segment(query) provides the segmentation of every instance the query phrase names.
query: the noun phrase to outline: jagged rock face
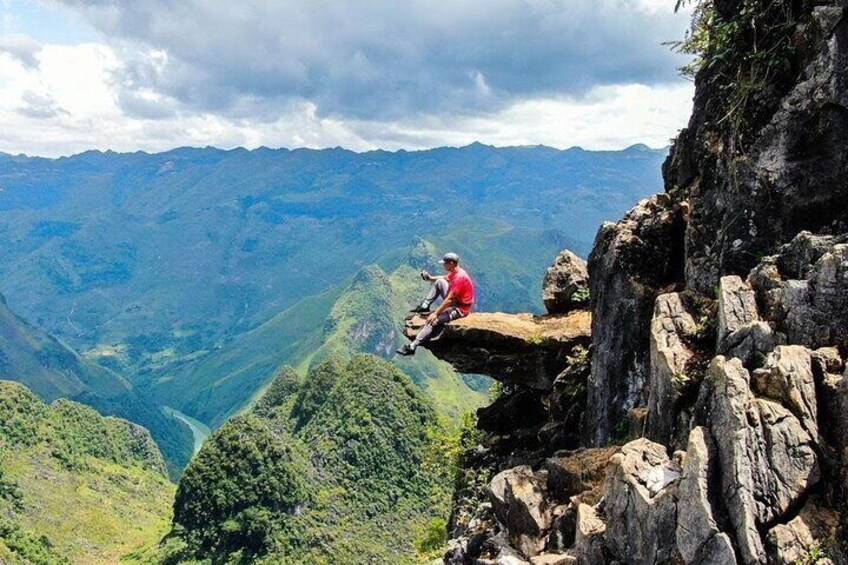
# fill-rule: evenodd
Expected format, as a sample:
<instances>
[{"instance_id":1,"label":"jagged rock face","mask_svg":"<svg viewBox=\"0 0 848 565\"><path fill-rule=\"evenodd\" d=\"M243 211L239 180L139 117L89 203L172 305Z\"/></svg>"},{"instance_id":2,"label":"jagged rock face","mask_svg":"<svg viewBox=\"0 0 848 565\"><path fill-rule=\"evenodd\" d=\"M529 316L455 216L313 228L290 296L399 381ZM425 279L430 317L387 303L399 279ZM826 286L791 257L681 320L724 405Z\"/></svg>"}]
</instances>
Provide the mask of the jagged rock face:
<instances>
[{"instance_id":1,"label":"jagged rock face","mask_svg":"<svg viewBox=\"0 0 848 565\"><path fill-rule=\"evenodd\" d=\"M832 0L815 6L799 3L789 10L785 22L795 27L786 33L791 36L796 55L786 76L801 78L797 81L785 80L763 84L745 115L749 132L744 143L738 141L739 132L727 118L727 92L721 90L727 79L714 76L709 68L698 74L692 119L675 143L663 169L667 192L686 195L693 210L686 230L686 280L689 287L707 295L723 274L745 275L763 254L770 254L800 231L844 233L848 203L848 152L844 151L848 134L848 112L845 95L845 70L848 60L848 22L841 17L845 2ZM734 16L744 5L738 2L716 2L717 9L724 14Z\"/></svg>"},{"instance_id":2,"label":"jagged rock face","mask_svg":"<svg viewBox=\"0 0 848 565\"><path fill-rule=\"evenodd\" d=\"M677 518L678 482L681 472L678 462L669 459L664 446L642 439L629 443L611 458L606 482L603 511L607 527L605 535L606 548L614 559L627 563L663 563L673 561L677 556L675 529Z\"/></svg>"},{"instance_id":3,"label":"jagged rock face","mask_svg":"<svg viewBox=\"0 0 848 565\"><path fill-rule=\"evenodd\" d=\"M839 514L829 509L821 508L813 502L808 502L797 516L785 524L778 524L768 532L767 539L769 562L778 565L791 565L797 563L802 563L819 544L821 539L833 539L839 525Z\"/></svg>"},{"instance_id":4,"label":"jagged rock face","mask_svg":"<svg viewBox=\"0 0 848 565\"><path fill-rule=\"evenodd\" d=\"M752 271L749 278L757 293L758 300L762 306L765 314L777 331L785 335L788 342L804 345L813 349L830 346L837 346L848 352L848 244L838 243L842 238L812 236L808 233L800 233L775 256L768 257Z\"/></svg>"},{"instance_id":5,"label":"jagged rock face","mask_svg":"<svg viewBox=\"0 0 848 565\"><path fill-rule=\"evenodd\" d=\"M750 376L739 359L729 359L719 356L711 364L699 400L699 418L716 441L720 471L721 495L743 561L747 563L765 562L765 553L759 530L780 518L816 484L820 477L818 459L813 446L814 440L790 411L775 402L755 397L750 387Z\"/></svg>"},{"instance_id":6,"label":"jagged rock face","mask_svg":"<svg viewBox=\"0 0 848 565\"><path fill-rule=\"evenodd\" d=\"M563 549L574 538L568 553L580 563L795 563L824 546L835 563L844 563L848 523L835 517L848 508L848 189L848 21L848 0L766 3L717 0L711 4L722 22L733 18L744 31L736 38L740 53L728 53L731 63L712 60L696 78L695 109L688 128L681 133L663 169L667 194L641 202L618 223L601 226L588 262L593 340L583 443L601 446L622 433L635 413L644 415L644 438L629 443L610 459L605 486L572 496L564 511L553 519L546 552ZM747 47L763 47L759 24L780 32L791 50L742 101L733 97L745 65L735 55L768 62L769 53ZM531 469L548 471L545 495L553 509L577 481L569 468L579 461L572 453L565 464L552 457ZM741 106L740 119L729 118L733 105ZM561 415L552 408L550 426Z\"/></svg>"},{"instance_id":7,"label":"jagged rock face","mask_svg":"<svg viewBox=\"0 0 848 565\"><path fill-rule=\"evenodd\" d=\"M542 298L548 314L557 314L566 313L571 310L582 305L587 301L589 288L589 280L586 262L566 248L557 257L554 262L547 270L543 282Z\"/></svg>"},{"instance_id":8,"label":"jagged rock face","mask_svg":"<svg viewBox=\"0 0 848 565\"><path fill-rule=\"evenodd\" d=\"M629 410L639 403L648 375L650 325L656 297L664 290L682 280L684 220L679 208L665 195L658 195L641 202L617 224L605 223L599 231L588 264L591 291L593 351L587 403L586 444L603 446L614 434L614 426L625 419Z\"/></svg>"},{"instance_id":9,"label":"jagged rock face","mask_svg":"<svg viewBox=\"0 0 848 565\"><path fill-rule=\"evenodd\" d=\"M604 546L604 537L606 533L606 524L600 517L595 507L580 503L577 510L577 528L574 548L580 565L593 565L607 562Z\"/></svg>"},{"instance_id":10,"label":"jagged rock face","mask_svg":"<svg viewBox=\"0 0 848 565\"><path fill-rule=\"evenodd\" d=\"M552 520L552 510L545 495L547 479L544 473L536 473L528 466L520 466L502 472L495 476L489 485L490 498L496 517L505 526L510 542L526 556L537 556L545 547L544 534L549 530Z\"/></svg>"},{"instance_id":11,"label":"jagged rock face","mask_svg":"<svg viewBox=\"0 0 848 565\"><path fill-rule=\"evenodd\" d=\"M759 319L755 291L738 276L725 276L720 279L718 295L719 310L718 321L717 352L741 359L746 367L752 367L762 360L763 356L775 348L776 339L770 326Z\"/></svg>"},{"instance_id":12,"label":"jagged rock face","mask_svg":"<svg viewBox=\"0 0 848 565\"><path fill-rule=\"evenodd\" d=\"M662 294L657 298L651 323L650 344L650 371L647 421L645 435L651 440L668 445L671 441L678 412L677 403L680 397L680 389L684 381L689 378L686 374L687 365L695 354L685 340L685 336L695 333L697 326L696 321L684 306L679 293Z\"/></svg>"},{"instance_id":13,"label":"jagged rock face","mask_svg":"<svg viewBox=\"0 0 848 565\"><path fill-rule=\"evenodd\" d=\"M696 427L691 431L681 480L679 486L678 518L675 535L678 549L685 563L715 563L716 565L736 562L734 551L730 537L719 529L714 508L717 504L718 464L715 445L707 430L702 427Z\"/></svg>"}]
</instances>

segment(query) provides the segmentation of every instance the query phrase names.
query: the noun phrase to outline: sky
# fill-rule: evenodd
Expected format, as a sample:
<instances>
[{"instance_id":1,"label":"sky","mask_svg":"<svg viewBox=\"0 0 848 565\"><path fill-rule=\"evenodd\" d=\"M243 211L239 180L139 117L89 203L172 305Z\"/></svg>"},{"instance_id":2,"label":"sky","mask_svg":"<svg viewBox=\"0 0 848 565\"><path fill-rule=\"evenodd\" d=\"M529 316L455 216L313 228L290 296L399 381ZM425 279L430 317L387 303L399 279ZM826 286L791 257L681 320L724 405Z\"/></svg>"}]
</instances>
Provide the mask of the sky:
<instances>
[{"instance_id":1,"label":"sky","mask_svg":"<svg viewBox=\"0 0 848 565\"><path fill-rule=\"evenodd\" d=\"M241 0L237 2L204 0L0 0L0 152L56 157L93 149L123 151L160 151L182 146L253 147L345 147L356 151L414 149L479 142L499 146L542 144L560 148L619 149L637 143L663 148L685 126L691 110L693 85L676 71L686 60L662 43L682 38L690 20L686 12L674 14L674 0Z\"/></svg>"}]
</instances>

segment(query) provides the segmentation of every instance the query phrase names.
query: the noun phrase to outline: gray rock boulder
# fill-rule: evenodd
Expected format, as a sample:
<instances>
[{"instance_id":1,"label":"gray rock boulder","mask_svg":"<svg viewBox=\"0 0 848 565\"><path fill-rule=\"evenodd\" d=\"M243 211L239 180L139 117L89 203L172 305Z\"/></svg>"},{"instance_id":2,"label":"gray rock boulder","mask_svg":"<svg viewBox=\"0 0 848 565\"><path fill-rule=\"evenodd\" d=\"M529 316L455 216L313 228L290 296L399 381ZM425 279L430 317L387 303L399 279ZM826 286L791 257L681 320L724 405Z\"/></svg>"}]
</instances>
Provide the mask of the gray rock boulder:
<instances>
[{"instance_id":1,"label":"gray rock boulder","mask_svg":"<svg viewBox=\"0 0 848 565\"><path fill-rule=\"evenodd\" d=\"M791 411L812 438L818 438L816 386L813 374L812 357L811 352L803 346L780 346L767 358L765 368L754 371L752 378L752 386L757 394L776 400Z\"/></svg>"},{"instance_id":2,"label":"gray rock boulder","mask_svg":"<svg viewBox=\"0 0 848 565\"><path fill-rule=\"evenodd\" d=\"M828 247L827 243L840 239L813 236L802 232L776 256L767 258L751 272L749 279L757 292L759 302L764 305L764 313L778 332L785 334L788 342L803 345L812 349L829 346L848 347L848 244L834 244ZM796 265L796 256L818 258L805 269ZM798 248L808 249L802 252Z\"/></svg>"},{"instance_id":3,"label":"gray rock boulder","mask_svg":"<svg viewBox=\"0 0 848 565\"><path fill-rule=\"evenodd\" d=\"M679 496L676 533L677 546L685 563L712 564L732 564L737 562L732 544L728 535L720 531L716 520L714 508L719 494L716 489L718 475L716 447L707 430L703 427L697 427L690 432L687 451L683 467L683 475L679 485Z\"/></svg>"},{"instance_id":4,"label":"gray rock boulder","mask_svg":"<svg viewBox=\"0 0 848 565\"><path fill-rule=\"evenodd\" d=\"M656 297L683 279L683 243L684 219L679 207L666 195L657 195L639 203L616 224L605 223L598 232L588 263L591 292L593 350L587 400L587 417L584 441L587 445L604 446L612 436L615 428L626 420L631 409L646 402L643 391L648 378L650 326Z\"/></svg>"},{"instance_id":5,"label":"gray rock boulder","mask_svg":"<svg viewBox=\"0 0 848 565\"><path fill-rule=\"evenodd\" d=\"M778 337L774 333L770 325L764 322L753 322L743 326L726 337L723 346L723 352L726 356L739 358L747 368L753 368L763 364L765 356L778 345Z\"/></svg>"},{"instance_id":6,"label":"gray rock boulder","mask_svg":"<svg viewBox=\"0 0 848 565\"><path fill-rule=\"evenodd\" d=\"M607 551L616 559L624 563L661 563L670 562L678 556L675 533L677 521L678 481L681 475L681 469L677 461L668 459L665 447L645 439L639 439L625 445L610 461L605 488L603 512L607 528L604 538Z\"/></svg>"},{"instance_id":7,"label":"gray rock boulder","mask_svg":"<svg viewBox=\"0 0 848 565\"><path fill-rule=\"evenodd\" d=\"M746 563L765 563L766 556L759 528L782 518L818 482L820 474L817 457L813 446L814 440L794 415L780 404L755 397L750 386L750 376L739 359L729 359L719 356L711 362L698 402L698 417L716 441L720 473L720 491L742 560Z\"/></svg>"},{"instance_id":8,"label":"gray rock boulder","mask_svg":"<svg viewBox=\"0 0 848 565\"><path fill-rule=\"evenodd\" d=\"M650 331L650 373L648 387L648 409L645 435L649 439L666 445L670 444L678 412L676 405L680 395L681 383L687 379L686 368L694 353L684 340L684 336L693 334L697 326L696 319L685 309L679 293L661 294L656 301Z\"/></svg>"},{"instance_id":9,"label":"gray rock boulder","mask_svg":"<svg viewBox=\"0 0 848 565\"><path fill-rule=\"evenodd\" d=\"M547 473L536 473L528 466L520 466L499 473L489 482L488 491L496 517L504 526L510 543L526 556L536 555L544 549L545 545L544 537L550 528L552 520L552 508L546 495Z\"/></svg>"},{"instance_id":10,"label":"gray rock boulder","mask_svg":"<svg viewBox=\"0 0 848 565\"><path fill-rule=\"evenodd\" d=\"M840 516L836 511L819 507L815 502L809 501L798 515L785 524L778 524L769 531L766 538L769 558L769 563L776 565L791 565L804 562L814 548L825 546L832 547L834 553L839 553L842 558L841 563L845 560L834 543L839 527Z\"/></svg>"},{"instance_id":11,"label":"gray rock boulder","mask_svg":"<svg viewBox=\"0 0 848 565\"><path fill-rule=\"evenodd\" d=\"M759 320L755 293L751 287L738 276L725 276L720 279L718 294L718 300L719 314L718 319L717 352L723 354L727 352L728 348L727 339L735 332L750 324Z\"/></svg>"},{"instance_id":12,"label":"gray rock boulder","mask_svg":"<svg viewBox=\"0 0 848 565\"><path fill-rule=\"evenodd\" d=\"M586 262L566 248L556 258L554 262L547 270L543 280L542 298L548 314L560 314L565 313L575 308L588 305L589 280Z\"/></svg>"},{"instance_id":13,"label":"gray rock boulder","mask_svg":"<svg viewBox=\"0 0 848 565\"><path fill-rule=\"evenodd\" d=\"M580 565L597 565L607 562L604 546L604 538L606 531L606 524L593 505L580 504L577 509L577 523L574 552Z\"/></svg>"}]
</instances>

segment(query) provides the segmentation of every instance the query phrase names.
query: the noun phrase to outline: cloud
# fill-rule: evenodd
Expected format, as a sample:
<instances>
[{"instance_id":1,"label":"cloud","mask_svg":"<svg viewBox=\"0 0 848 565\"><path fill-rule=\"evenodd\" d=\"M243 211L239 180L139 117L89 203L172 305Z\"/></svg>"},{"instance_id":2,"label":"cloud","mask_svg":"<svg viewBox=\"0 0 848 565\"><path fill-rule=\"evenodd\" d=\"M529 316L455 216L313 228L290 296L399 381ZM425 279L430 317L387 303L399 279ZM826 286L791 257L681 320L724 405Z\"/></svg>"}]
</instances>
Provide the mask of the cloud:
<instances>
[{"instance_id":1,"label":"cloud","mask_svg":"<svg viewBox=\"0 0 848 565\"><path fill-rule=\"evenodd\" d=\"M63 114L70 115L67 111L57 105L55 101L49 94L39 94L32 91L28 90L22 93L21 100L22 103L19 109L20 113L27 117L37 119L43 119L54 118Z\"/></svg>"},{"instance_id":2,"label":"cloud","mask_svg":"<svg viewBox=\"0 0 848 565\"><path fill-rule=\"evenodd\" d=\"M0 52L10 56L25 67L31 69L35 68L39 65L37 56L41 46L35 39L25 34L15 33L0 36Z\"/></svg>"},{"instance_id":3,"label":"cloud","mask_svg":"<svg viewBox=\"0 0 848 565\"><path fill-rule=\"evenodd\" d=\"M479 142L500 146L544 144L562 148L578 145L593 149L618 149L637 142L662 147L685 124L691 109L692 84L677 78L674 58L658 42L681 35L687 16L672 17L667 0L606 0L597 4L579 0L505 0L397 3L372 5L344 1L222 3L212 9L199 4L152 0L146 3L64 1L71 6L58 8L100 30L97 42L60 45L43 36L37 50L34 41L18 41L32 57L25 65L18 56L0 54L0 123L5 124L0 151L55 156L95 149L160 151L183 145L228 147L345 147L355 150L414 149Z\"/></svg>"},{"instance_id":4,"label":"cloud","mask_svg":"<svg viewBox=\"0 0 848 565\"><path fill-rule=\"evenodd\" d=\"M313 102L319 115L341 119L374 120L402 120L418 115L486 114L499 111L523 99L586 95L599 87L624 84L662 85L678 81L676 68L682 61L660 43L680 37L687 22L684 16L673 17L671 0L660 10L659 0L410 0L401 3L391 0L253 0L249 2L212 3L205 0L150 0L143 2L118 2L114 0L62 0L101 33L123 64L114 76L121 106L134 115L166 117L179 111L206 112L237 118L247 107L273 120L287 101ZM166 101L156 110L157 100Z\"/></svg>"}]
</instances>

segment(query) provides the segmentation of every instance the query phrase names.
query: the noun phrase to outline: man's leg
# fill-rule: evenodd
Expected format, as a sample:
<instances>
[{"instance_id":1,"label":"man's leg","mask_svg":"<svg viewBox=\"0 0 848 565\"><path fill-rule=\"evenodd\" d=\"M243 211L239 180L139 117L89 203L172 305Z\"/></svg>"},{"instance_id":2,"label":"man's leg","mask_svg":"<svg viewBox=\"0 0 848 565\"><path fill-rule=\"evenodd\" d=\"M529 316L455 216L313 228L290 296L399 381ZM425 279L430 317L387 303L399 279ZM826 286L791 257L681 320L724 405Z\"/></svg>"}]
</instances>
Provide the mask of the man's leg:
<instances>
[{"instance_id":1,"label":"man's leg","mask_svg":"<svg viewBox=\"0 0 848 565\"><path fill-rule=\"evenodd\" d=\"M419 332L415 338L408 347L413 352L421 344L429 340L434 331L440 330L449 322L462 317L461 311L455 307L451 307L438 316L432 323L424 326Z\"/></svg>"},{"instance_id":2,"label":"man's leg","mask_svg":"<svg viewBox=\"0 0 848 565\"><path fill-rule=\"evenodd\" d=\"M434 281L426 297L422 302L419 307L412 311L417 312L424 312L429 311L431 306L434 301L440 298L443 300L447 297L449 289L449 285L448 281L442 278L440 278Z\"/></svg>"}]
</instances>

